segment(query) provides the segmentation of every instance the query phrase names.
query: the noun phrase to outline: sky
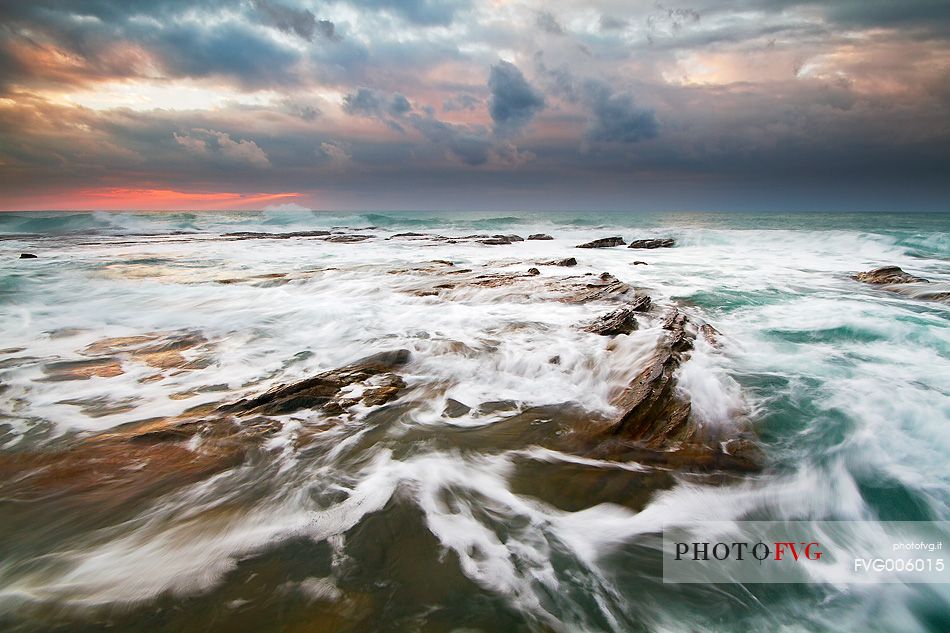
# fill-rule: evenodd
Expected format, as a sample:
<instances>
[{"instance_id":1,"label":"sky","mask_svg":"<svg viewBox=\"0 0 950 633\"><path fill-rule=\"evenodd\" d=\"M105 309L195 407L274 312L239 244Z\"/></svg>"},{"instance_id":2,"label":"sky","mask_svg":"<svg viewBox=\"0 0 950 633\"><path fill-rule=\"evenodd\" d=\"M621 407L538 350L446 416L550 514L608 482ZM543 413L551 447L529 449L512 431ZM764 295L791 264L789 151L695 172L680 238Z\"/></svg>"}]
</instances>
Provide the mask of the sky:
<instances>
[{"instance_id":1,"label":"sky","mask_svg":"<svg viewBox=\"0 0 950 633\"><path fill-rule=\"evenodd\" d=\"M695 0L681 4L656 1L472 0L193 0L0 0L0 210L102 209L569 210L950 211L950 3L945 0Z\"/></svg>"}]
</instances>

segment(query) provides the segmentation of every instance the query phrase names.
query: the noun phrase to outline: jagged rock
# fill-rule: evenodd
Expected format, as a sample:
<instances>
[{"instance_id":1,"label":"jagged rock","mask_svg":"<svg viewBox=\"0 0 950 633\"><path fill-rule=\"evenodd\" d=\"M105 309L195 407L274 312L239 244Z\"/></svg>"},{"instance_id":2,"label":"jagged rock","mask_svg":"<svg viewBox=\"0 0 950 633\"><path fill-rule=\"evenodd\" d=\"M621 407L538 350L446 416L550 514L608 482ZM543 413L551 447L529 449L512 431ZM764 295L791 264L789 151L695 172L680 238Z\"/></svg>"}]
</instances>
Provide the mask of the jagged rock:
<instances>
[{"instance_id":1,"label":"jagged rock","mask_svg":"<svg viewBox=\"0 0 950 633\"><path fill-rule=\"evenodd\" d=\"M573 257L563 259L559 260L553 260L538 262L539 265L544 265L563 266L568 267L577 265L577 260Z\"/></svg>"},{"instance_id":2,"label":"jagged rock","mask_svg":"<svg viewBox=\"0 0 950 633\"><path fill-rule=\"evenodd\" d=\"M577 246L577 248L602 248L620 246L626 243L621 237L609 237L605 238L599 238Z\"/></svg>"},{"instance_id":3,"label":"jagged rock","mask_svg":"<svg viewBox=\"0 0 950 633\"><path fill-rule=\"evenodd\" d=\"M321 237L331 235L331 232L326 230L315 230L311 231L298 231L282 233L252 232L232 232L223 234L223 237L233 238L241 240L246 239L286 239L302 237Z\"/></svg>"},{"instance_id":4,"label":"jagged rock","mask_svg":"<svg viewBox=\"0 0 950 633\"><path fill-rule=\"evenodd\" d=\"M21 253L19 257L19 259L34 259L38 258L37 255L30 253Z\"/></svg>"},{"instance_id":5,"label":"jagged rock","mask_svg":"<svg viewBox=\"0 0 950 633\"><path fill-rule=\"evenodd\" d=\"M707 323L705 323L700 326L700 332L707 343L714 347L722 347L717 337L722 334L714 327Z\"/></svg>"},{"instance_id":6,"label":"jagged rock","mask_svg":"<svg viewBox=\"0 0 950 633\"><path fill-rule=\"evenodd\" d=\"M652 300L650 296L646 295L637 295L632 303L630 304L629 309L635 312L648 312L652 306Z\"/></svg>"},{"instance_id":7,"label":"jagged rock","mask_svg":"<svg viewBox=\"0 0 950 633\"><path fill-rule=\"evenodd\" d=\"M299 382L278 386L254 398L241 400L235 403L218 407L217 412L238 414L255 413L266 415L280 415L304 409L322 407L329 404L340 404L334 402L342 388L354 383L362 382L374 376L389 373L394 369L408 362L410 355L409 350L401 349L376 354L365 358L344 367L326 372ZM398 382L392 382L386 387L397 387L396 392L387 392L387 400L392 398L403 384L400 378ZM378 392L375 397L383 397Z\"/></svg>"},{"instance_id":8,"label":"jagged rock","mask_svg":"<svg viewBox=\"0 0 950 633\"><path fill-rule=\"evenodd\" d=\"M553 240L554 238L547 234L540 233L538 234L533 234L528 236L527 240Z\"/></svg>"},{"instance_id":9,"label":"jagged rock","mask_svg":"<svg viewBox=\"0 0 950 633\"><path fill-rule=\"evenodd\" d=\"M540 273L539 269L533 267L528 269L527 274L532 275L540 275Z\"/></svg>"},{"instance_id":10,"label":"jagged rock","mask_svg":"<svg viewBox=\"0 0 950 633\"><path fill-rule=\"evenodd\" d=\"M675 445L691 438L693 431L688 422L692 404L675 390L675 372L686 358L693 345L694 335L686 330L687 317L674 309L664 321L662 328L669 332L659 343L657 348L647 365L612 402L623 412L611 429L610 433L652 448Z\"/></svg>"},{"instance_id":11,"label":"jagged rock","mask_svg":"<svg viewBox=\"0 0 950 633\"><path fill-rule=\"evenodd\" d=\"M865 272L858 273L852 276L852 279L866 283L877 285L901 284L906 283L929 283L929 280L909 274L904 271L899 267L895 266L888 266L875 269Z\"/></svg>"},{"instance_id":12,"label":"jagged rock","mask_svg":"<svg viewBox=\"0 0 950 633\"><path fill-rule=\"evenodd\" d=\"M611 276L606 279L601 278L605 283L589 283L578 289L571 290L560 300L572 303L583 303L591 301L596 301L615 300L624 297L633 290L631 286Z\"/></svg>"},{"instance_id":13,"label":"jagged rock","mask_svg":"<svg viewBox=\"0 0 950 633\"><path fill-rule=\"evenodd\" d=\"M674 239L670 238L663 238L661 239L648 239L634 240L629 244L628 248L647 249L666 248L673 247L675 243Z\"/></svg>"},{"instance_id":14,"label":"jagged rock","mask_svg":"<svg viewBox=\"0 0 950 633\"><path fill-rule=\"evenodd\" d=\"M584 331L605 336L615 336L621 334L628 334L637 329L637 322L634 316L634 312L629 308L621 308L599 317L592 322L582 328Z\"/></svg>"}]
</instances>

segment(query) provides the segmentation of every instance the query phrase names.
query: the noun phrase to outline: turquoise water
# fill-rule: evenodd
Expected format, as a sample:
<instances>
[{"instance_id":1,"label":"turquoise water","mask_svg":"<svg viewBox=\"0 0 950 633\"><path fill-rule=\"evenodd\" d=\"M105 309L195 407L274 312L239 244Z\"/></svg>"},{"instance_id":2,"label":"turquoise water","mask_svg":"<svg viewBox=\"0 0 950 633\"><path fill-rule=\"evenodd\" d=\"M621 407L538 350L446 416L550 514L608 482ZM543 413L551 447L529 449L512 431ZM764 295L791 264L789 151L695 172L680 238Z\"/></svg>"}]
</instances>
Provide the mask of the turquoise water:
<instances>
[{"instance_id":1,"label":"turquoise water","mask_svg":"<svg viewBox=\"0 0 950 633\"><path fill-rule=\"evenodd\" d=\"M270 211L255 213L0 213L0 443L0 517L0 620L6 630L118 630L343 631L950 631L950 593L944 585L665 585L658 576L650 538L666 522L709 520L950 520L950 305L857 283L851 273L890 264L931 280L931 289L950 285L950 214L343 213ZM564 276L605 271L724 333L720 350L700 344L677 376L698 421L727 435L741 424L751 424L765 457L761 473L712 477L569 456L545 447L557 429L611 414L610 394L628 381L656 342L657 324L611 339L579 332L575 325L607 311L608 305L554 302L544 284ZM225 464L199 439L104 455L85 443L154 419L168 419L344 365L373 351L411 349L406 394L386 408L354 410L344 422L314 411L279 418L280 430ZM576 256L577 268L544 267L535 287L463 288L436 296L415 292L432 280L411 270L438 258L484 273L509 274L544 260ZM549 233L556 239L499 246L385 239L407 231L445 235ZM221 236L234 231L287 232L343 227L374 237L350 244L310 239L232 241ZM180 360L120 350L97 356L88 350L113 337L141 337L181 352ZM575 250L585 240L615 235L630 239L674 237L676 248ZM449 399L493 411L450 418L441 413ZM56 374L61 364L96 361L91 378ZM23 460L50 470L49 480L24 478ZM84 450L98 459L96 468L70 465ZM553 405L546 424L525 413Z\"/></svg>"}]
</instances>

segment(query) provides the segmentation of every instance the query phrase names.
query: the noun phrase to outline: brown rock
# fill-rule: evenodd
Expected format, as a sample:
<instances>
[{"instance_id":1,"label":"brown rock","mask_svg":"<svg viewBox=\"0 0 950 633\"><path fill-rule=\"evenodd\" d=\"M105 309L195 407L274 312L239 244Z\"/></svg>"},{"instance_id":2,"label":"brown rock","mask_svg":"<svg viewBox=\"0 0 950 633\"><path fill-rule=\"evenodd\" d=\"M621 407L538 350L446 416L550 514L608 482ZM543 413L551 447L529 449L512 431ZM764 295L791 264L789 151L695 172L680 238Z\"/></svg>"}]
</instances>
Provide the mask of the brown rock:
<instances>
[{"instance_id":1,"label":"brown rock","mask_svg":"<svg viewBox=\"0 0 950 633\"><path fill-rule=\"evenodd\" d=\"M582 327L583 331L605 336L615 336L621 334L628 334L637 329L637 322L634 316L634 312L629 308L621 308L599 317L589 324Z\"/></svg>"},{"instance_id":2,"label":"brown rock","mask_svg":"<svg viewBox=\"0 0 950 633\"><path fill-rule=\"evenodd\" d=\"M254 413L266 415L278 415L306 409L321 407L332 402L343 388L351 384L364 381L374 376L391 372L395 368L408 362L410 355L409 350L401 349L375 354L341 368L329 371L299 382L278 386L254 398L242 400L232 404L219 407L218 412L239 414ZM398 391L402 383L401 378L398 383L392 383L386 386L396 386ZM396 392L388 393L386 400L391 399ZM383 398L383 394L376 394L375 398Z\"/></svg>"},{"instance_id":3,"label":"brown rock","mask_svg":"<svg viewBox=\"0 0 950 633\"><path fill-rule=\"evenodd\" d=\"M910 283L930 283L927 279L921 278L907 273L897 266L889 266L875 269L865 272L858 273L852 276L852 279L866 283L877 285L884 285Z\"/></svg>"},{"instance_id":4,"label":"brown rock","mask_svg":"<svg viewBox=\"0 0 950 633\"><path fill-rule=\"evenodd\" d=\"M540 275L540 273L539 269L533 267L528 269L527 273L530 275Z\"/></svg>"}]
</instances>

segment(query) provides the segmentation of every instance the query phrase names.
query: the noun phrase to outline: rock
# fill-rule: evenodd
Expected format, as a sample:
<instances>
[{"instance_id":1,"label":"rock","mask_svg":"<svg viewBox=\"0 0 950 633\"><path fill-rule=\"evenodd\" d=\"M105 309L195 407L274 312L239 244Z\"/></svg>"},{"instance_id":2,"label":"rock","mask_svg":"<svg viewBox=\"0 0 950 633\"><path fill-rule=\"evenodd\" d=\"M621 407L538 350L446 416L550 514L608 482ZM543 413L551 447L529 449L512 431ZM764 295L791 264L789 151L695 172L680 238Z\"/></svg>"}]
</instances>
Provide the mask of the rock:
<instances>
[{"instance_id":1,"label":"rock","mask_svg":"<svg viewBox=\"0 0 950 633\"><path fill-rule=\"evenodd\" d=\"M434 263L442 264L448 266L454 266L454 262L447 260L435 259L437 260L431 260L433 264Z\"/></svg>"},{"instance_id":2,"label":"rock","mask_svg":"<svg viewBox=\"0 0 950 633\"><path fill-rule=\"evenodd\" d=\"M583 331L604 336L615 336L621 334L628 334L637 329L637 322L634 316L634 312L629 308L621 308L600 317L599 317L589 324L582 327Z\"/></svg>"},{"instance_id":3,"label":"rock","mask_svg":"<svg viewBox=\"0 0 950 633\"><path fill-rule=\"evenodd\" d=\"M530 275L540 275L540 273L539 269L533 267L528 269L527 273Z\"/></svg>"},{"instance_id":4,"label":"rock","mask_svg":"<svg viewBox=\"0 0 950 633\"><path fill-rule=\"evenodd\" d=\"M635 312L648 312L652 305L652 300L650 296L646 295L637 295L629 307L629 309Z\"/></svg>"},{"instance_id":5,"label":"rock","mask_svg":"<svg viewBox=\"0 0 950 633\"><path fill-rule=\"evenodd\" d=\"M477 240L479 243L489 245L507 245L512 243L507 237L502 236L500 237L495 237Z\"/></svg>"},{"instance_id":6,"label":"rock","mask_svg":"<svg viewBox=\"0 0 950 633\"><path fill-rule=\"evenodd\" d=\"M639 260L635 260L632 265L648 265L648 263L644 261Z\"/></svg>"},{"instance_id":7,"label":"rock","mask_svg":"<svg viewBox=\"0 0 950 633\"><path fill-rule=\"evenodd\" d=\"M573 257L563 259L559 260L551 260L542 262L538 262L539 265L544 265L563 266L568 267L577 265L577 260Z\"/></svg>"},{"instance_id":8,"label":"rock","mask_svg":"<svg viewBox=\"0 0 950 633\"><path fill-rule=\"evenodd\" d=\"M674 239L670 238L663 238L661 239L650 239L634 240L629 244L628 248L647 249L666 248L673 247L675 243Z\"/></svg>"},{"instance_id":9,"label":"rock","mask_svg":"<svg viewBox=\"0 0 950 633\"><path fill-rule=\"evenodd\" d=\"M929 283L929 280L912 275L903 271L900 267L894 266L888 266L875 269L865 272L858 273L852 276L852 279L866 283L877 285L901 284L906 283Z\"/></svg>"},{"instance_id":10,"label":"rock","mask_svg":"<svg viewBox=\"0 0 950 633\"><path fill-rule=\"evenodd\" d=\"M44 366L44 372L48 381L88 380L93 377L109 378L121 375L124 373L121 363L118 359L109 357L91 360L56 362Z\"/></svg>"},{"instance_id":11,"label":"rock","mask_svg":"<svg viewBox=\"0 0 950 633\"><path fill-rule=\"evenodd\" d=\"M295 412L300 410L335 405L339 409L338 395L343 388L354 383L366 381L371 377L389 373L394 369L408 362L410 355L409 350L400 349L375 354L338 369L325 372L313 377L291 384L278 386L254 398L241 400L233 404L221 406L216 410L223 413L277 415ZM381 387L369 394L370 401L387 401L393 398L404 385L399 376L391 376L384 387L396 387L395 392Z\"/></svg>"},{"instance_id":12,"label":"rock","mask_svg":"<svg viewBox=\"0 0 950 633\"><path fill-rule=\"evenodd\" d=\"M687 319L685 315L674 309L665 320L662 328L670 332L660 343L647 365L612 402L623 412L611 429L610 433L652 448L656 448L673 445L690 439L694 430L688 423L692 403L676 390L675 373L692 348L694 336L686 330Z\"/></svg>"},{"instance_id":13,"label":"rock","mask_svg":"<svg viewBox=\"0 0 950 633\"><path fill-rule=\"evenodd\" d=\"M223 237L238 239L286 239L302 237L321 237L330 235L331 231L321 230L316 230L312 231L300 231L281 233L251 232L233 232L223 234Z\"/></svg>"},{"instance_id":14,"label":"rock","mask_svg":"<svg viewBox=\"0 0 950 633\"><path fill-rule=\"evenodd\" d=\"M376 236L372 235L341 234L339 234L341 235L332 235L325 238L325 241L337 243L349 243L360 242Z\"/></svg>"},{"instance_id":15,"label":"rock","mask_svg":"<svg viewBox=\"0 0 950 633\"><path fill-rule=\"evenodd\" d=\"M503 237L507 238L510 242L520 242L525 241L524 238L520 237L519 235L513 234L507 234L509 235L501 236L492 236L495 237Z\"/></svg>"},{"instance_id":16,"label":"rock","mask_svg":"<svg viewBox=\"0 0 950 633\"><path fill-rule=\"evenodd\" d=\"M577 246L577 248L602 248L620 246L625 244L625 241L620 237L610 237L597 239Z\"/></svg>"},{"instance_id":17,"label":"rock","mask_svg":"<svg viewBox=\"0 0 950 633\"><path fill-rule=\"evenodd\" d=\"M707 323L705 323L700 326L700 332L707 343L714 347L718 348L721 347L718 337L721 333L711 325Z\"/></svg>"},{"instance_id":18,"label":"rock","mask_svg":"<svg viewBox=\"0 0 950 633\"><path fill-rule=\"evenodd\" d=\"M38 258L37 255L30 253L21 253L19 257L19 259L34 259Z\"/></svg>"},{"instance_id":19,"label":"rock","mask_svg":"<svg viewBox=\"0 0 950 633\"><path fill-rule=\"evenodd\" d=\"M528 236L527 240L553 240L554 238L547 234L540 233L538 234L533 234Z\"/></svg>"},{"instance_id":20,"label":"rock","mask_svg":"<svg viewBox=\"0 0 950 633\"><path fill-rule=\"evenodd\" d=\"M403 233L398 233L391 236L388 239L404 237L426 237L427 235L423 233L413 232L405 232Z\"/></svg>"},{"instance_id":21,"label":"rock","mask_svg":"<svg viewBox=\"0 0 950 633\"><path fill-rule=\"evenodd\" d=\"M610 277L605 283L592 283L584 284L583 288L572 289L560 300L571 303L583 303L594 301L617 300L625 296L633 290L629 285L615 278Z\"/></svg>"},{"instance_id":22,"label":"rock","mask_svg":"<svg viewBox=\"0 0 950 633\"><path fill-rule=\"evenodd\" d=\"M449 397L443 410L443 416L451 418L458 418L469 413L472 408L463 403Z\"/></svg>"}]
</instances>

